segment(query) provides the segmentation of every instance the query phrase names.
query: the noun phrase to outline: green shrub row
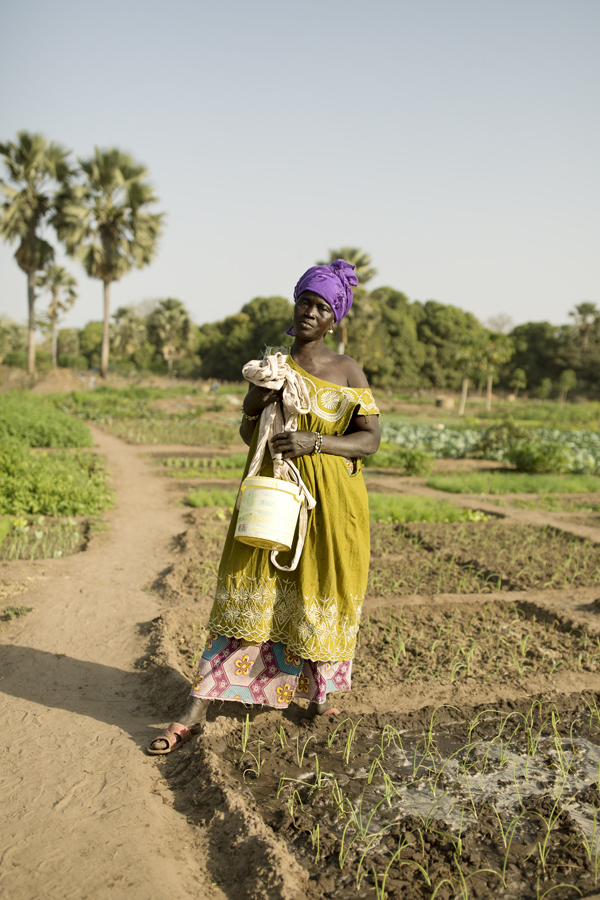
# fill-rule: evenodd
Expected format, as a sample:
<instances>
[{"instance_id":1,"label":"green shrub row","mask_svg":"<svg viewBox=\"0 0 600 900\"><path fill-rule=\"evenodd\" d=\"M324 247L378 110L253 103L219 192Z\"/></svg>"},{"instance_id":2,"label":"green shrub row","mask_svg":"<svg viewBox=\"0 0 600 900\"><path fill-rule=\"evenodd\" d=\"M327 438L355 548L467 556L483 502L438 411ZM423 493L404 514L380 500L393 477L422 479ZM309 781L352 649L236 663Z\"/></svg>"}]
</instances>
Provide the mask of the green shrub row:
<instances>
[{"instance_id":1,"label":"green shrub row","mask_svg":"<svg viewBox=\"0 0 600 900\"><path fill-rule=\"evenodd\" d=\"M40 397L24 392L12 392L0 395L0 441L8 438L15 439L28 446L45 448L88 447L92 445L91 434L88 427L81 421L55 408L47 403Z\"/></svg>"},{"instance_id":2,"label":"green shrub row","mask_svg":"<svg viewBox=\"0 0 600 900\"><path fill-rule=\"evenodd\" d=\"M13 438L4 438L0 443L0 514L20 515L76 516L97 514L112 505L113 496L107 484L106 471L96 456L91 452L47 451L33 451L24 444Z\"/></svg>"}]
</instances>

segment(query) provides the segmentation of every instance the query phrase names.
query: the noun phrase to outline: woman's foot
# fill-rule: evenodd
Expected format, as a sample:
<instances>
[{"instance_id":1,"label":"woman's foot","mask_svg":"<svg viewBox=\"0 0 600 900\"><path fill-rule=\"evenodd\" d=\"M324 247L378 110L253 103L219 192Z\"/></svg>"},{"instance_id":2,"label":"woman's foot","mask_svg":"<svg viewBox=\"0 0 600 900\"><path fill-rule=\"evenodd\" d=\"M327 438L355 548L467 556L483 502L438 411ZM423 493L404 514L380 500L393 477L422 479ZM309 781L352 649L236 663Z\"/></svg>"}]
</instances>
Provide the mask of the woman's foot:
<instances>
[{"instance_id":1,"label":"woman's foot","mask_svg":"<svg viewBox=\"0 0 600 900\"><path fill-rule=\"evenodd\" d=\"M306 726L311 724L317 716L328 716L326 715L336 716L340 714L338 709L331 706L330 703L326 702L319 704L314 702L310 702L307 712L309 714L301 719L301 724Z\"/></svg>"},{"instance_id":2,"label":"woman's foot","mask_svg":"<svg viewBox=\"0 0 600 900\"><path fill-rule=\"evenodd\" d=\"M148 748L149 755L163 755L168 753L201 732L205 724L209 701L192 697L189 701L179 721L173 723L158 737L151 742Z\"/></svg>"}]
</instances>

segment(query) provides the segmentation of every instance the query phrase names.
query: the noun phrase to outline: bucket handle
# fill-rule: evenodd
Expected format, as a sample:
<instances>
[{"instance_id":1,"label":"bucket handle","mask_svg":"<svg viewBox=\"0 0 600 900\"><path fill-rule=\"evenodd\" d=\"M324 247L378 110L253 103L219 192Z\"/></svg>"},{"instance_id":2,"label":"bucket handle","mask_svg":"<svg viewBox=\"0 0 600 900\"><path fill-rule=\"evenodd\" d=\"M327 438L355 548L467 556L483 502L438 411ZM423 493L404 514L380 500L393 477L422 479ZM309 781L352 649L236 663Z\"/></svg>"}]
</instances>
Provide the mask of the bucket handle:
<instances>
[{"instance_id":1,"label":"bucket handle","mask_svg":"<svg viewBox=\"0 0 600 900\"><path fill-rule=\"evenodd\" d=\"M270 555L271 563L277 568L282 571L294 571L298 564L304 545L307 531L308 513L307 505L303 497L301 498L300 505L298 525L298 538L293 558L289 566L280 565L277 561L277 554L282 551L273 550Z\"/></svg>"}]
</instances>

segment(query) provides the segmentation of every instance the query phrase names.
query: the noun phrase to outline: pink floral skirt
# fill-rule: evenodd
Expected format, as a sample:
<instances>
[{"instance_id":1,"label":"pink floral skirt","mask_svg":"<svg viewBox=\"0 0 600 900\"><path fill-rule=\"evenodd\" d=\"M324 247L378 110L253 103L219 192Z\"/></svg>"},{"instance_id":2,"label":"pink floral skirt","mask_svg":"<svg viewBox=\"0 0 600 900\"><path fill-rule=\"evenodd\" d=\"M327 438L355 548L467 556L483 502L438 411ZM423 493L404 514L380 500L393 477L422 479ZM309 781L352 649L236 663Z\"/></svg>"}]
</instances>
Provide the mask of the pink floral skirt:
<instances>
[{"instance_id":1,"label":"pink floral skirt","mask_svg":"<svg viewBox=\"0 0 600 900\"><path fill-rule=\"evenodd\" d=\"M198 698L241 701L245 703L261 704L277 708L286 708L294 698L323 703L329 691L350 691L352 660L333 663L313 661L301 658L282 643L269 641L258 645L250 644L244 640L211 633L208 640L192 684L191 696Z\"/></svg>"}]
</instances>

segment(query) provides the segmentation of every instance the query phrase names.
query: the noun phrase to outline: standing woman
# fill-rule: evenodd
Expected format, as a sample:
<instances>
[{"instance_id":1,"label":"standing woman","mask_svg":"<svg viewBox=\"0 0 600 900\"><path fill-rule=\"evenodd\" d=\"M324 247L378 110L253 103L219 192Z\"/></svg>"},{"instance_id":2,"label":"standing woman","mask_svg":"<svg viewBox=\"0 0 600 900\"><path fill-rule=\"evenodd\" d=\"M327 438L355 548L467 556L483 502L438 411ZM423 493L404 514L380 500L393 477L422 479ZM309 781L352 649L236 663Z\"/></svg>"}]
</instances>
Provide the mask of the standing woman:
<instances>
[{"instance_id":1,"label":"standing woman","mask_svg":"<svg viewBox=\"0 0 600 900\"><path fill-rule=\"evenodd\" d=\"M208 624L210 633L193 682L190 699L178 723L173 723L149 745L150 754L165 754L201 731L210 699L229 700L286 708L294 697L310 701L309 716L338 713L327 701L328 692L350 690L352 662L367 581L370 550L368 499L362 473L362 458L375 453L380 443L379 413L363 371L355 361L324 346L324 337L346 315L352 303L352 286L358 283L353 266L340 259L330 265L310 267L295 286L293 326L288 333L296 337L286 361L303 379L310 396L310 413L298 416L298 430L277 434L271 441L273 452L294 461L305 484L317 503L309 513L305 545L296 570L283 572L271 564L270 551L245 545L234 539L238 511L233 513L219 568L216 596ZM246 471L257 444L259 416L264 408L279 399L279 392L251 385L244 400L241 436L250 449ZM283 566L290 564L292 551L277 556ZM272 462L261 474L272 475Z\"/></svg>"}]
</instances>

